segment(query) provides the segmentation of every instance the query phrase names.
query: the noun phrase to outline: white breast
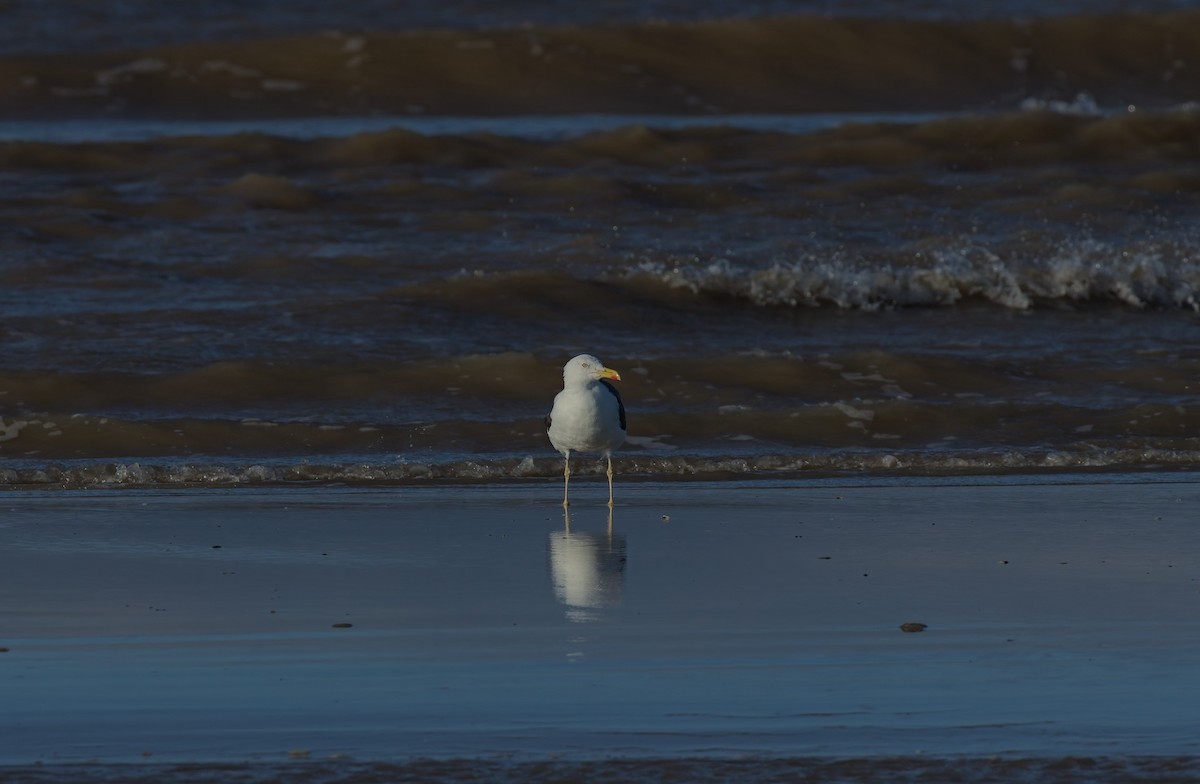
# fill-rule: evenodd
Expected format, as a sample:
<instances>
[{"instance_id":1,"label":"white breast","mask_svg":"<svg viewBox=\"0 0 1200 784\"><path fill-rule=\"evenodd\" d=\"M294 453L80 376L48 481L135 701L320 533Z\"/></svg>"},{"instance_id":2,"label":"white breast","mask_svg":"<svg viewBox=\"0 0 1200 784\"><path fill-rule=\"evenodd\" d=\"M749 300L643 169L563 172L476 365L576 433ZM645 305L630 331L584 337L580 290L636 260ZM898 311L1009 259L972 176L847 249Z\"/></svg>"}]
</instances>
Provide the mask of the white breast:
<instances>
[{"instance_id":1,"label":"white breast","mask_svg":"<svg viewBox=\"0 0 1200 784\"><path fill-rule=\"evenodd\" d=\"M607 453L621 445L625 439L625 432L621 429L619 403L613 393L598 383L592 383L580 388L564 389L555 398L551 414L551 424L548 432L552 445L562 453L579 451Z\"/></svg>"}]
</instances>

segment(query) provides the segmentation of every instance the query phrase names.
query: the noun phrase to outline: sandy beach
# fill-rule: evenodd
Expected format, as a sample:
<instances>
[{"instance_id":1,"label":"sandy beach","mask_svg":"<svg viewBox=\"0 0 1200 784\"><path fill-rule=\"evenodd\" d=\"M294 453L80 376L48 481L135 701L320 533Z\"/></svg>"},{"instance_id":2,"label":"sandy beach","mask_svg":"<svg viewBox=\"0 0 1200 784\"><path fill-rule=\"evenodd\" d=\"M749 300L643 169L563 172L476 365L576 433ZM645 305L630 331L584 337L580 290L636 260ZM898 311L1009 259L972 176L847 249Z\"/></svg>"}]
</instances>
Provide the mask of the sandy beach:
<instances>
[{"instance_id":1,"label":"sandy beach","mask_svg":"<svg viewBox=\"0 0 1200 784\"><path fill-rule=\"evenodd\" d=\"M8 492L0 499L1 649L0 772L66 781L98 765L157 771L192 763L188 781L208 766L236 764L266 771L280 765L362 766L432 764L467 766L526 764L648 764L648 760L755 761L764 771L783 760L909 760L908 765L1080 757L1196 771L1200 726L1193 696L1200 663L1195 515L1200 489L1193 474L621 484L610 529L602 482L580 480L567 528L553 485Z\"/></svg>"}]
</instances>

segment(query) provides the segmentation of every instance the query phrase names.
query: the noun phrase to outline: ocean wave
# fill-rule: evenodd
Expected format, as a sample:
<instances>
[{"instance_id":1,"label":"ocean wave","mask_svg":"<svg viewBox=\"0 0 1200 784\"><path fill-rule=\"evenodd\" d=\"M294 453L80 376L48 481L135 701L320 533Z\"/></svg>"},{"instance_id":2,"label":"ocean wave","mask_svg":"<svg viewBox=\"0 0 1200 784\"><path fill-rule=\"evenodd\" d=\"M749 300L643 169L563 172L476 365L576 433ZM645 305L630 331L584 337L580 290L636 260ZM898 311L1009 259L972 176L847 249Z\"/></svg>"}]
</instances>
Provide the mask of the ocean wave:
<instances>
[{"instance_id":1,"label":"ocean wave","mask_svg":"<svg viewBox=\"0 0 1200 784\"><path fill-rule=\"evenodd\" d=\"M1200 310L1200 269L1195 262L1196 249L1128 249L1100 241L1087 240L1064 243L1039 258L1006 258L985 247L928 249L918 258L908 257L894 261L832 254L755 266L718 259L708 262L696 259L643 260L623 274L632 280L646 279L698 295L736 298L765 307L828 307L869 310L897 307L949 306L974 299L1017 310L1058 302L1114 303L1137 308L1155 307Z\"/></svg>"},{"instance_id":2,"label":"ocean wave","mask_svg":"<svg viewBox=\"0 0 1200 784\"><path fill-rule=\"evenodd\" d=\"M613 165L629 167L641 176L677 177L691 170L725 176L741 167L753 172L789 173L797 185L836 187L839 182L814 179L812 168L833 171L862 167L883 172L929 167L931 171L973 173L1071 165L1132 166L1129 178L1119 184L1156 193L1189 193L1200 189L1200 181L1184 167L1199 160L1200 114L1192 104L1161 109L1092 114L1047 108L925 115L825 116L818 122L778 118L709 117L705 122L676 123L668 118L637 116L574 124L576 131L553 132L560 127L552 118L542 133L534 121L521 125L474 123L452 132L406 128L402 123L343 135L307 136L300 120L294 133L280 125L277 133L233 132L218 124L210 135L199 135L207 126L182 123L180 134L160 138L111 141L70 138L68 142L0 137L0 165L23 171L68 171L108 176L125 172L161 178L183 159L195 175L239 173L216 188L250 205L313 211L330 207L328 196L302 183L320 172L355 173L352 184L383 167L410 166L452 167L467 171L506 171L494 185L515 195L582 199L599 186L600 196L619 195L670 204L673 190L686 195L680 206L698 202L686 182L635 182ZM465 185L452 189L446 181L435 194L416 180L403 188L394 184L376 194L395 199L411 192L430 197L467 193ZM750 194L732 190L733 202ZM194 211L202 210L202 203L187 205ZM936 180L920 182L927 190Z\"/></svg>"},{"instance_id":3,"label":"ocean wave","mask_svg":"<svg viewBox=\"0 0 1200 784\"><path fill-rule=\"evenodd\" d=\"M1066 101L1087 92L1101 105L1166 105L1195 99L1185 60L1200 36L1200 13L1168 12L1123 15L954 20L789 17L475 30L309 34L286 38L186 43L112 52L29 55L0 58L0 105L7 116L114 114L228 117L357 114L672 113L688 114L889 110L903 111L1011 106L1023 99Z\"/></svg>"},{"instance_id":4,"label":"ocean wave","mask_svg":"<svg viewBox=\"0 0 1200 784\"><path fill-rule=\"evenodd\" d=\"M899 308L945 307L982 302L1016 311L1076 304L1112 305L1137 309L1200 310L1200 236L1184 230L1159 243L1145 236L1130 243L1086 236L1039 238L1035 241L986 244L948 236L867 252L834 246L820 251L801 251L796 258L753 259L633 252L618 262L577 264L574 274L556 270L474 270L391 289L387 295L399 301L430 304L467 313L493 313L514 318L558 318L563 309L572 309L583 319L635 319L639 308L652 307L669 309L738 302L761 308L824 308L871 311Z\"/></svg>"},{"instance_id":5,"label":"ocean wave","mask_svg":"<svg viewBox=\"0 0 1200 784\"><path fill-rule=\"evenodd\" d=\"M1069 315L1040 322L1060 341L1056 349L1031 352L1025 324L1015 323L984 350L972 340L931 344L925 332L916 333L911 351L882 350L874 315L849 321L834 313L846 351L829 352L818 341L806 357L793 352L797 339L785 331L779 342L788 349L711 353L654 341L655 356L607 356L620 369L631 425L629 449L620 457L637 465L668 465L678 455L736 455L752 462L765 454L867 454L920 449L938 456L984 448L1086 450L1187 448L1200 423L1193 401L1196 361L1166 352L1175 324L1150 325L1139 319L1073 319ZM553 455L542 420L561 381L561 358L511 352L379 365L224 363L173 373L141 375L39 371L0 373L0 468L63 462L189 462L321 460L345 463L349 454L378 466L436 465L468 455L495 466L512 457ZM966 338L970 314L939 323ZM1114 354L1113 340L1126 348Z\"/></svg>"},{"instance_id":6,"label":"ocean wave","mask_svg":"<svg viewBox=\"0 0 1200 784\"><path fill-rule=\"evenodd\" d=\"M1190 192L1200 189L1200 181L1177 167L1200 160L1200 111L1183 105L1162 110L1091 114L1038 109L932 115L872 115L866 119L828 117L814 123L778 118L711 117L705 122L679 124L665 118L659 126L652 117L607 118L596 131L586 120L578 124L579 132L538 133L536 123L518 127L513 135L502 135L503 122L492 133L483 122L471 125L475 130L450 133L422 132L399 126L312 138L280 126L279 133L231 133L219 124L212 135L194 135L206 126L179 125L193 134L119 141L72 139L68 143L22 139L0 140L0 165L23 171L69 171L111 176L121 171L166 179L164 170L184 159L194 174L240 172L217 188L253 206L281 207L298 211L328 208L328 198L300 184L314 173L354 171L358 176L392 166L456 167L466 171L504 170L509 174L495 184L516 194L582 198L599 185L602 193L645 198L662 188L655 200L670 205L672 188L687 194L686 183L632 182L612 164L672 177L694 169L725 175L735 165L754 172L816 167L832 170L862 166L883 172L927 165L935 170L972 173L1061 165L1134 166L1126 185L1159 193ZM378 195L396 198L409 192L394 185ZM464 192L441 183L441 196ZM796 180L797 185L817 186L810 168L808 181ZM407 186L419 193L420 181Z\"/></svg>"}]
</instances>

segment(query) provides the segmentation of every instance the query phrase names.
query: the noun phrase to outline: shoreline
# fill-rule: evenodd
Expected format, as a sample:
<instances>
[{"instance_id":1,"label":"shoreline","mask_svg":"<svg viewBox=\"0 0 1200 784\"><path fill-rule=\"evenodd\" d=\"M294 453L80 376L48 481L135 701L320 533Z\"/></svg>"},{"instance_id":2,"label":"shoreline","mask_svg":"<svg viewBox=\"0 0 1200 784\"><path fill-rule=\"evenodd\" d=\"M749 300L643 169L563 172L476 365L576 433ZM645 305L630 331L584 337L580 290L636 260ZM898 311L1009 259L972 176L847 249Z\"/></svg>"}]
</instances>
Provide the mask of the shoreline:
<instances>
[{"instance_id":1,"label":"shoreline","mask_svg":"<svg viewBox=\"0 0 1200 784\"><path fill-rule=\"evenodd\" d=\"M852 485L963 484L1005 484L1086 483L1102 478L1112 483L1196 482L1200 452L1171 449L1124 449L1103 456L1093 452L1076 454L1055 450L982 454L965 452L922 463L912 459L921 453L917 450L865 453L832 452L826 455L706 456L678 457L651 453L630 457L614 457L614 468L621 481L636 486L686 486L722 483L753 486L760 484L801 488L842 483ZM372 490L468 487L535 487L554 484L561 476L561 458L525 456L435 462L354 460L339 462L295 462L287 458L217 462L65 460L43 463L11 458L0 472L0 498L6 493L115 491L306 490L349 488ZM594 481L604 473L603 461L576 458L571 471L582 482ZM1122 458L1134 452L1148 462L1136 464Z\"/></svg>"}]
</instances>

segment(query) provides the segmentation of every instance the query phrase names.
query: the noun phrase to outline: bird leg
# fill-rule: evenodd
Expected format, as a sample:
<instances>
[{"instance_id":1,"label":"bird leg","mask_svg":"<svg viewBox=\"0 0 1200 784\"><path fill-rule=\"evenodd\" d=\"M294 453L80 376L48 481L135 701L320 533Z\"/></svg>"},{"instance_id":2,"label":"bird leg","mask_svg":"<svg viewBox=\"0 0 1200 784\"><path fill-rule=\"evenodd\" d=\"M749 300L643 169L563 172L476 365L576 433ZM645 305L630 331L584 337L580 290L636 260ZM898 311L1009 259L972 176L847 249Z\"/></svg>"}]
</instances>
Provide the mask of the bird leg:
<instances>
[{"instance_id":1,"label":"bird leg","mask_svg":"<svg viewBox=\"0 0 1200 784\"><path fill-rule=\"evenodd\" d=\"M607 474L609 489L609 498L608 505L610 509L614 506L613 493L613 472L611 458L611 454L607 456Z\"/></svg>"},{"instance_id":2,"label":"bird leg","mask_svg":"<svg viewBox=\"0 0 1200 784\"><path fill-rule=\"evenodd\" d=\"M565 456L564 463L564 494L563 505L565 509L569 505L568 494L570 472L569 461L569 453Z\"/></svg>"}]
</instances>

